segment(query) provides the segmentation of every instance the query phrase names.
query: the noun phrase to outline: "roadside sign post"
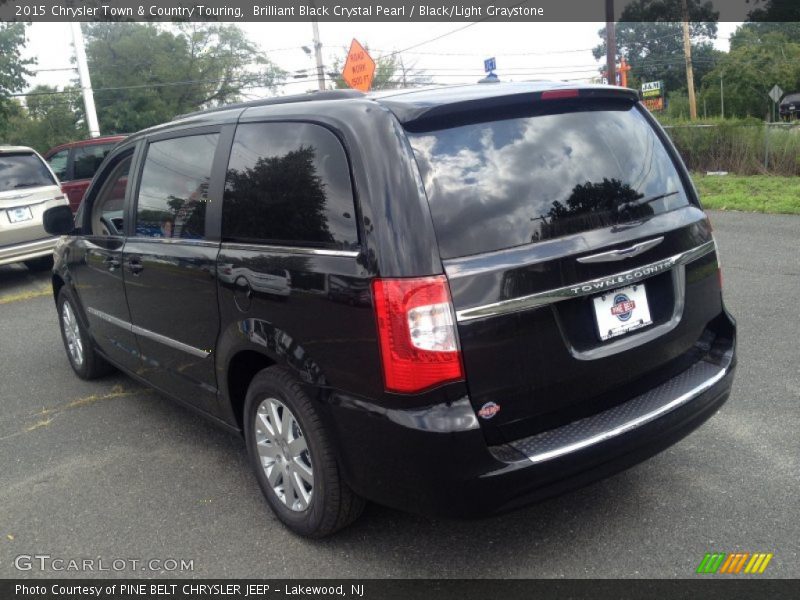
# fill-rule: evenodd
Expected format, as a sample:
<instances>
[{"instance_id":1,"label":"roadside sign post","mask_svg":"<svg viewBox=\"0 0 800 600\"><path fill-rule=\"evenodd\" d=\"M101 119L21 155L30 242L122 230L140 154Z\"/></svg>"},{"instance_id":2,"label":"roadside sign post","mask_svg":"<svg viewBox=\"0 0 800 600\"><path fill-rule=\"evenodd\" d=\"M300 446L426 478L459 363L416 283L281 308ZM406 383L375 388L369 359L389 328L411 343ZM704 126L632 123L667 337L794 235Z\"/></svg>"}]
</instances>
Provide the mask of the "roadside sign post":
<instances>
[{"instance_id":1,"label":"roadside sign post","mask_svg":"<svg viewBox=\"0 0 800 600\"><path fill-rule=\"evenodd\" d=\"M768 94L768 95L773 102L772 119L773 121L777 120L775 116L775 112L777 105L784 93L781 87L775 84ZM765 130L764 134L765 140L764 170L767 171L769 162L769 146L770 130L769 123L765 120Z\"/></svg>"},{"instance_id":2,"label":"roadside sign post","mask_svg":"<svg viewBox=\"0 0 800 600\"><path fill-rule=\"evenodd\" d=\"M342 72L342 76L345 81L351 88L366 92L371 88L376 66L375 62L368 53L366 49L355 39L353 39L348 54L347 59Z\"/></svg>"},{"instance_id":3,"label":"roadside sign post","mask_svg":"<svg viewBox=\"0 0 800 600\"><path fill-rule=\"evenodd\" d=\"M644 82L641 87L643 102L646 108L652 112L656 112L664 110L665 106L664 105L665 98L663 81Z\"/></svg>"},{"instance_id":4,"label":"roadside sign post","mask_svg":"<svg viewBox=\"0 0 800 600\"><path fill-rule=\"evenodd\" d=\"M775 119L775 108L785 92L776 83L773 87L768 94L773 102L773 122Z\"/></svg>"},{"instance_id":5,"label":"roadside sign post","mask_svg":"<svg viewBox=\"0 0 800 600\"><path fill-rule=\"evenodd\" d=\"M497 69L495 56L484 60L484 70L487 75L483 78L478 81L478 83L496 83L500 81L498 76L493 72Z\"/></svg>"}]
</instances>

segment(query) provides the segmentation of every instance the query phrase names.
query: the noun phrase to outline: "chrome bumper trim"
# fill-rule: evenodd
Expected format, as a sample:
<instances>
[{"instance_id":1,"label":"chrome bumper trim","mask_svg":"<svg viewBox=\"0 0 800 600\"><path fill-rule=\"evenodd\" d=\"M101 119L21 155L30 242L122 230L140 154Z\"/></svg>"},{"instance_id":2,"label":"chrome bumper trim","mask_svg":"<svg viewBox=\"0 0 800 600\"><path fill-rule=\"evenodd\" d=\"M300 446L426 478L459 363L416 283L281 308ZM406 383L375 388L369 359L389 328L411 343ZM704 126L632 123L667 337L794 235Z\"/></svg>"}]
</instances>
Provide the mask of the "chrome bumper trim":
<instances>
[{"instance_id":1,"label":"chrome bumper trim","mask_svg":"<svg viewBox=\"0 0 800 600\"><path fill-rule=\"evenodd\" d=\"M26 242L15 244L10 244L0 248L0 265L14 263L45 256L52 253L58 242L59 238L49 237L30 242Z\"/></svg>"},{"instance_id":2,"label":"chrome bumper trim","mask_svg":"<svg viewBox=\"0 0 800 600\"><path fill-rule=\"evenodd\" d=\"M685 265L715 250L713 240L682 253L661 260L607 276L529 295L456 311L457 322L462 322L521 311L570 299L599 293L632 284L680 265Z\"/></svg>"}]
</instances>

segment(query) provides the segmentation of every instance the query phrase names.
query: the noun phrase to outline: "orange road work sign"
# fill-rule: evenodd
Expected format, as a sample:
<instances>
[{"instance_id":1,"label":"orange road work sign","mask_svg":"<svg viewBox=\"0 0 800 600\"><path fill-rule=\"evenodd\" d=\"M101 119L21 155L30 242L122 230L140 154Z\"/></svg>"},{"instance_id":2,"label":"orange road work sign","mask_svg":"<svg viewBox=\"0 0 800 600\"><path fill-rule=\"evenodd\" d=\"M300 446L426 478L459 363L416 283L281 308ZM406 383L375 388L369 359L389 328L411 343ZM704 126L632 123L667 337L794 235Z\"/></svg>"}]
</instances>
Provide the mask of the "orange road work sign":
<instances>
[{"instance_id":1,"label":"orange road work sign","mask_svg":"<svg viewBox=\"0 0 800 600\"><path fill-rule=\"evenodd\" d=\"M375 62L370 56L364 47L355 39L353 39L348 54L347 59L342 72L343 79L351 88L366 92L371 88L376 66Z\"/></svg>"}]
</instances>

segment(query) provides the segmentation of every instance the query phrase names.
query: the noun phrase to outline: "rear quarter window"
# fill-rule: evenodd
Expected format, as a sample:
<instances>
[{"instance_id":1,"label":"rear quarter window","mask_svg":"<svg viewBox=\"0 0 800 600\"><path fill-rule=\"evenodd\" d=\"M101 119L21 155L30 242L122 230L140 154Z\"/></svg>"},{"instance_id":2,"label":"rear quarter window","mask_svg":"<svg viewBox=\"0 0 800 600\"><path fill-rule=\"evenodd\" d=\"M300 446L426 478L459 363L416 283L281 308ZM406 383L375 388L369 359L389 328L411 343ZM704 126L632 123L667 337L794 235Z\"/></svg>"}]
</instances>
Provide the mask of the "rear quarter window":
<instances>
[{"instance_id":1,"label":"rear quarter window","mask_svg":"<svg viewBox=\"0 0 800 600\"><path fill-rule=\"evenodd\" d=\"M600 107L475 123L434 131L408 134L423 177L442 257L451 258L503 249L645 218L687 205L689 201L676 168L659 137L636 105L603 103Z\"/></svg>"},{"instance_id":2,"label":"rear quarter window","mask_svg":"<svg viewBox=\"0 0 800 600\"><path fill-rule=\"evenodd\" d=\"M323 126L307 123L248 123L237 126L227 172L222 215L222 234L225 241L349 249L358 245L355 208L348 161L344 149L336 136Z\"/></svg>"}]
</instances>

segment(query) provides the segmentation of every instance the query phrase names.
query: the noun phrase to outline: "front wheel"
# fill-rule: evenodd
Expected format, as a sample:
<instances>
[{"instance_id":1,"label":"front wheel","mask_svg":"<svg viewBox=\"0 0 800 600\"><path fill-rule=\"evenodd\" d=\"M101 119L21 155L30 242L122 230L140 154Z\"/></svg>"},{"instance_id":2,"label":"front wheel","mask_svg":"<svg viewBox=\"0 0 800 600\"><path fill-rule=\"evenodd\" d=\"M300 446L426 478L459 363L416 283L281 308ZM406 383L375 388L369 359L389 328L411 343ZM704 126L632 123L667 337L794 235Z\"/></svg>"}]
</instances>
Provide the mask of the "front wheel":
<instances>
[{"instance_id":1,"label":"front wheel","mask_svg":"<svg viewBox=\"0 0 800 600\"><path fill-rule=\"evenodd\" d=\"M249 386L245 403L244 419L245 435L249 458L259 484L274 513L291 530L303 536L319 538L331 534L356 520L363 510L364 501L351 490L343 480L327 433L310 399L288 371L280 367L270 367L258 373Z\"/></svg>"},{"instance_id":2,"label":"front wheel","mask_svg":"<svg viewBox=\"0 0 800 600\"><path fill-rule=\"evenodd\" d=\"M58 295L57 306L63 343L71 366L74 371L80 378L88 380L97 378L110 372L114 369L100 356L96 353L94 342L78 318L76 311L76 303L66 287L62 287Z\"/></svg>"}]
</instances>

